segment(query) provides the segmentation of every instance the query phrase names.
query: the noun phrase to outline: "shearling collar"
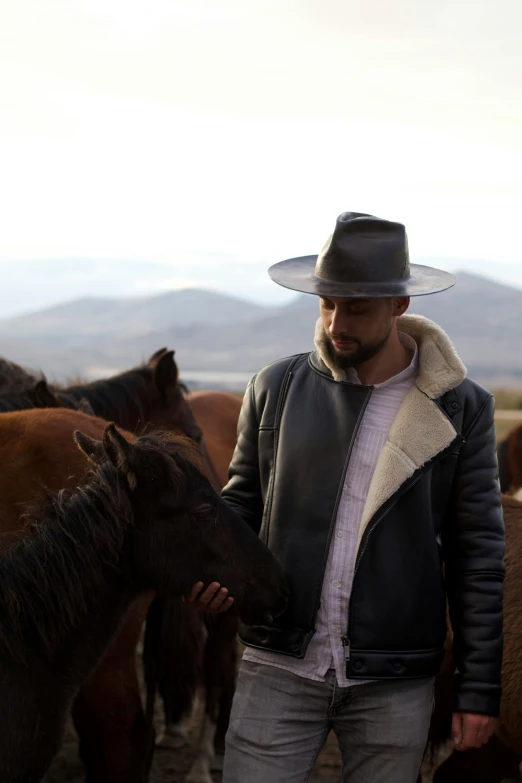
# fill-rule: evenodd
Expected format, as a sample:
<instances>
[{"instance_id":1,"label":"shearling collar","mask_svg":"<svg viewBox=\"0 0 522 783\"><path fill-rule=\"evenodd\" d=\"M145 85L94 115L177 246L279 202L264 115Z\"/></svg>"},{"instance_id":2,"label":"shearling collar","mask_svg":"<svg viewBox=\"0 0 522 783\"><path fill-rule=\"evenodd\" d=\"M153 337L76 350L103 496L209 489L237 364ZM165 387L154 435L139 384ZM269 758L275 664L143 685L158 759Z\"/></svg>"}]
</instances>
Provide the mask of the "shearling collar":
<instances>
[{"instance_id":1,"label":"shearling collar","mask_svg":"<svg viewBox=\"0 0 522 783\"><path fill-rule=\"evenodd\" d=\"M436 324L430 320L420 315L405 315L398 318L397 325L398 329L413 338L417 344L419 352L418 371L416 379L416 386L431 399L436 399L462 382L467 374L467 370L458 355L448 335ZM327 349L327 339L321 319L318 319L315 332L315 344L322 361L330 371L334 380L341 382L346 380L346 372L335 363Z\"/></svg>"}]
</instances>

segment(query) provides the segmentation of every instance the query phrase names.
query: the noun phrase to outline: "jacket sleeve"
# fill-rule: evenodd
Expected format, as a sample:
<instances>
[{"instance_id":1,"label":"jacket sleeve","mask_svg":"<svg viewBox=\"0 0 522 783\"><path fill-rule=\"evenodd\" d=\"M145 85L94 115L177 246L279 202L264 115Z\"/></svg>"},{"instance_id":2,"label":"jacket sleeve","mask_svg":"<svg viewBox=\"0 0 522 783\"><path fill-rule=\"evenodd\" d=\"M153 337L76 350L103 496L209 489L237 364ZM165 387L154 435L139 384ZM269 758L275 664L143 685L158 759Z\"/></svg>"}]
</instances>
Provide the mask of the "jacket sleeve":
<instances>
[{"instance_id":1,"label":"jacket sleeve","mask_svg":"<svg viewBox=\"0 0 522 783\"><path fill-rule=\"evenodd\" d=\"M502 638L502 607L504 564L504 527L497 464L493 398L488 395L464 436L465 440L459 456L453 490L453 502L442 540L445 564L445 574L450 614L454 637L453 653L457 669L453 705L455 711L495 716L499 714L501 690Z\"/></svg>"},{"instance_id":2,"label":"jacket sleeve","mask_svg":"<svg viewBox=\"0 0 522 783\"><path fill-rule=\"evenodd\" d=\"M238 423L238 434L237 443L229 470L228 482L222 492L222 496L234 511L259 535L263 512L263 502L259 469L258 438L259 430L254 393L256 375L250 382L245 393Z\"/></svg>"}]
</instances>

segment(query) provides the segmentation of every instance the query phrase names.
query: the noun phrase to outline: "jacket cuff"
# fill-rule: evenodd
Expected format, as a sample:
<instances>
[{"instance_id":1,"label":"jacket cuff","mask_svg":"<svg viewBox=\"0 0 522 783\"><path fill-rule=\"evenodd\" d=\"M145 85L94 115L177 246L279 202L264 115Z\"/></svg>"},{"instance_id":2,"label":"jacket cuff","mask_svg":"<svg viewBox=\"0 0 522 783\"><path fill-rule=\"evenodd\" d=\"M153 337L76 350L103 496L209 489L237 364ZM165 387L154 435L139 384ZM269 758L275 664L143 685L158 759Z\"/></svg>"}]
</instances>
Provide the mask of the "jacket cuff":
<instances>
[{"instance_id":1,"label":"jacket cuff","mask_svg":"<svg viewBox=\"0 0 522 783\"><path fill-rule=\"evenodd\" d=\"M453 711L456 712L485 715L493 717L498 717L500 713L500 705L502 689L500 685L474 682L464 682L457 676L455 680L453 699Z\"/></svg>"}]
</instances>

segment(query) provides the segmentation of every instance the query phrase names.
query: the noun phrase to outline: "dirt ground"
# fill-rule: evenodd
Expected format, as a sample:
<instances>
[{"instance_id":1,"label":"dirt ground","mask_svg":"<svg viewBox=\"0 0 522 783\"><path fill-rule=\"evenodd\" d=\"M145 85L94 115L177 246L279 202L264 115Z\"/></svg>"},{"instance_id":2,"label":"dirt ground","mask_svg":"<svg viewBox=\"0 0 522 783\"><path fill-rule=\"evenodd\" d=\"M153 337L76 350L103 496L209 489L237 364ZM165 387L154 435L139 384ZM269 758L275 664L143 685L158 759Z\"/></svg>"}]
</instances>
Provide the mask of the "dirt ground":
<instances>
[{"instance_id":1,"label":"dirt ground","mask_svg":"<svg viewBox=\"0 0 522 783\"><path fill-rule=\"evenodd\" d=\"M189 726L189 738L186 746L175 750L158 746L155 752L149 783L183 783L195 756L195 750L202 718L203 708L201 704L195 711L194 717ZM77 754L77 741L73 730L69 729L66 734L64 744L51 769L42 783L84 783L84 770ZM335 736L332 732L326 745L315 764L310 779L310 783L339 783L341 766L339 747ZM162 733L162 718L159 703L157 703L156 730L159 739ZM423 768L423 783L432 783L432 769ZM213 774L214 783L223 783L220 771ZM439 764L448 753L448 749L439 757ZM238 643L238 652L241 657L243 647Z\"/></svg>"},{"instance_id":2,"label":"dirt ground","mask_svg":"<svg viewBox=\"0 0 522 783\"><path fill-rule=\"evenodd\" d=\"M195 716L190 728L189 742L186 746L177 750L157 748L155 754L151 772L150 783L184 783L185 777L194 758L196 744L201 717L201 712ZM83 768L77 757L77 744L73 731L68 731L61 751L43 783L84 783L84 777ZM336 738L332 733L325 747L314 766L310 779L310 783L340 783L340 755ZM423 783L431 783L431 776L426 769L423 779ZM215 772L214 777L215 783L221 783L222 779L220 772ZM162 727L158 726L160 732Z\"/></svg>"},{"instance_id":3,"label":"dirt ground","mask_svg":"<svg viewBox=\"0 0 522 783\"><path fill-rule=\"evenodd\" d=\"M196 741L199 720L195 720L191 727L189 745L184 748L177 750L157 748L155 754L149 783L182 783L194 758L194 746ZM45 779L45 783L84 783L83 769L77 757L77 745L73 732L68 732L63 748ZM332 735L315 766L310 780L314 783L337 783L340 778L340 761L336 738ZM217 771L214 776L215 783L221 783L221 774Z\"/></svg>"}]
</instances>

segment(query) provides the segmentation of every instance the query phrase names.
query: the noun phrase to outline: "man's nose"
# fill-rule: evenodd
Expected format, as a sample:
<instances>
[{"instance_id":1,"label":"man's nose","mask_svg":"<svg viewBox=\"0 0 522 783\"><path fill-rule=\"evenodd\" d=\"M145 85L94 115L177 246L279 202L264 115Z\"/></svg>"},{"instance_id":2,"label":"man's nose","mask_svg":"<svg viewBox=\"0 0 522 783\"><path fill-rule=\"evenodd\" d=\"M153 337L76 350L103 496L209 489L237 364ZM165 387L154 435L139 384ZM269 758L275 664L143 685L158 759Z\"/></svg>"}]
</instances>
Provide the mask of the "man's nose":
<instances>
[{"instance_id":1,"label":"man's nose","mask_svg":"<svg viewBox=\"0 0 522 783\"><path fill-rule=\"evenodd\" d=\"M346 313L343 313L339 308L335 308L330 325L330 333L333 335L339 335L344 333L348 331L348 327L349 319Z\"/></svg>"}]
</instances>

